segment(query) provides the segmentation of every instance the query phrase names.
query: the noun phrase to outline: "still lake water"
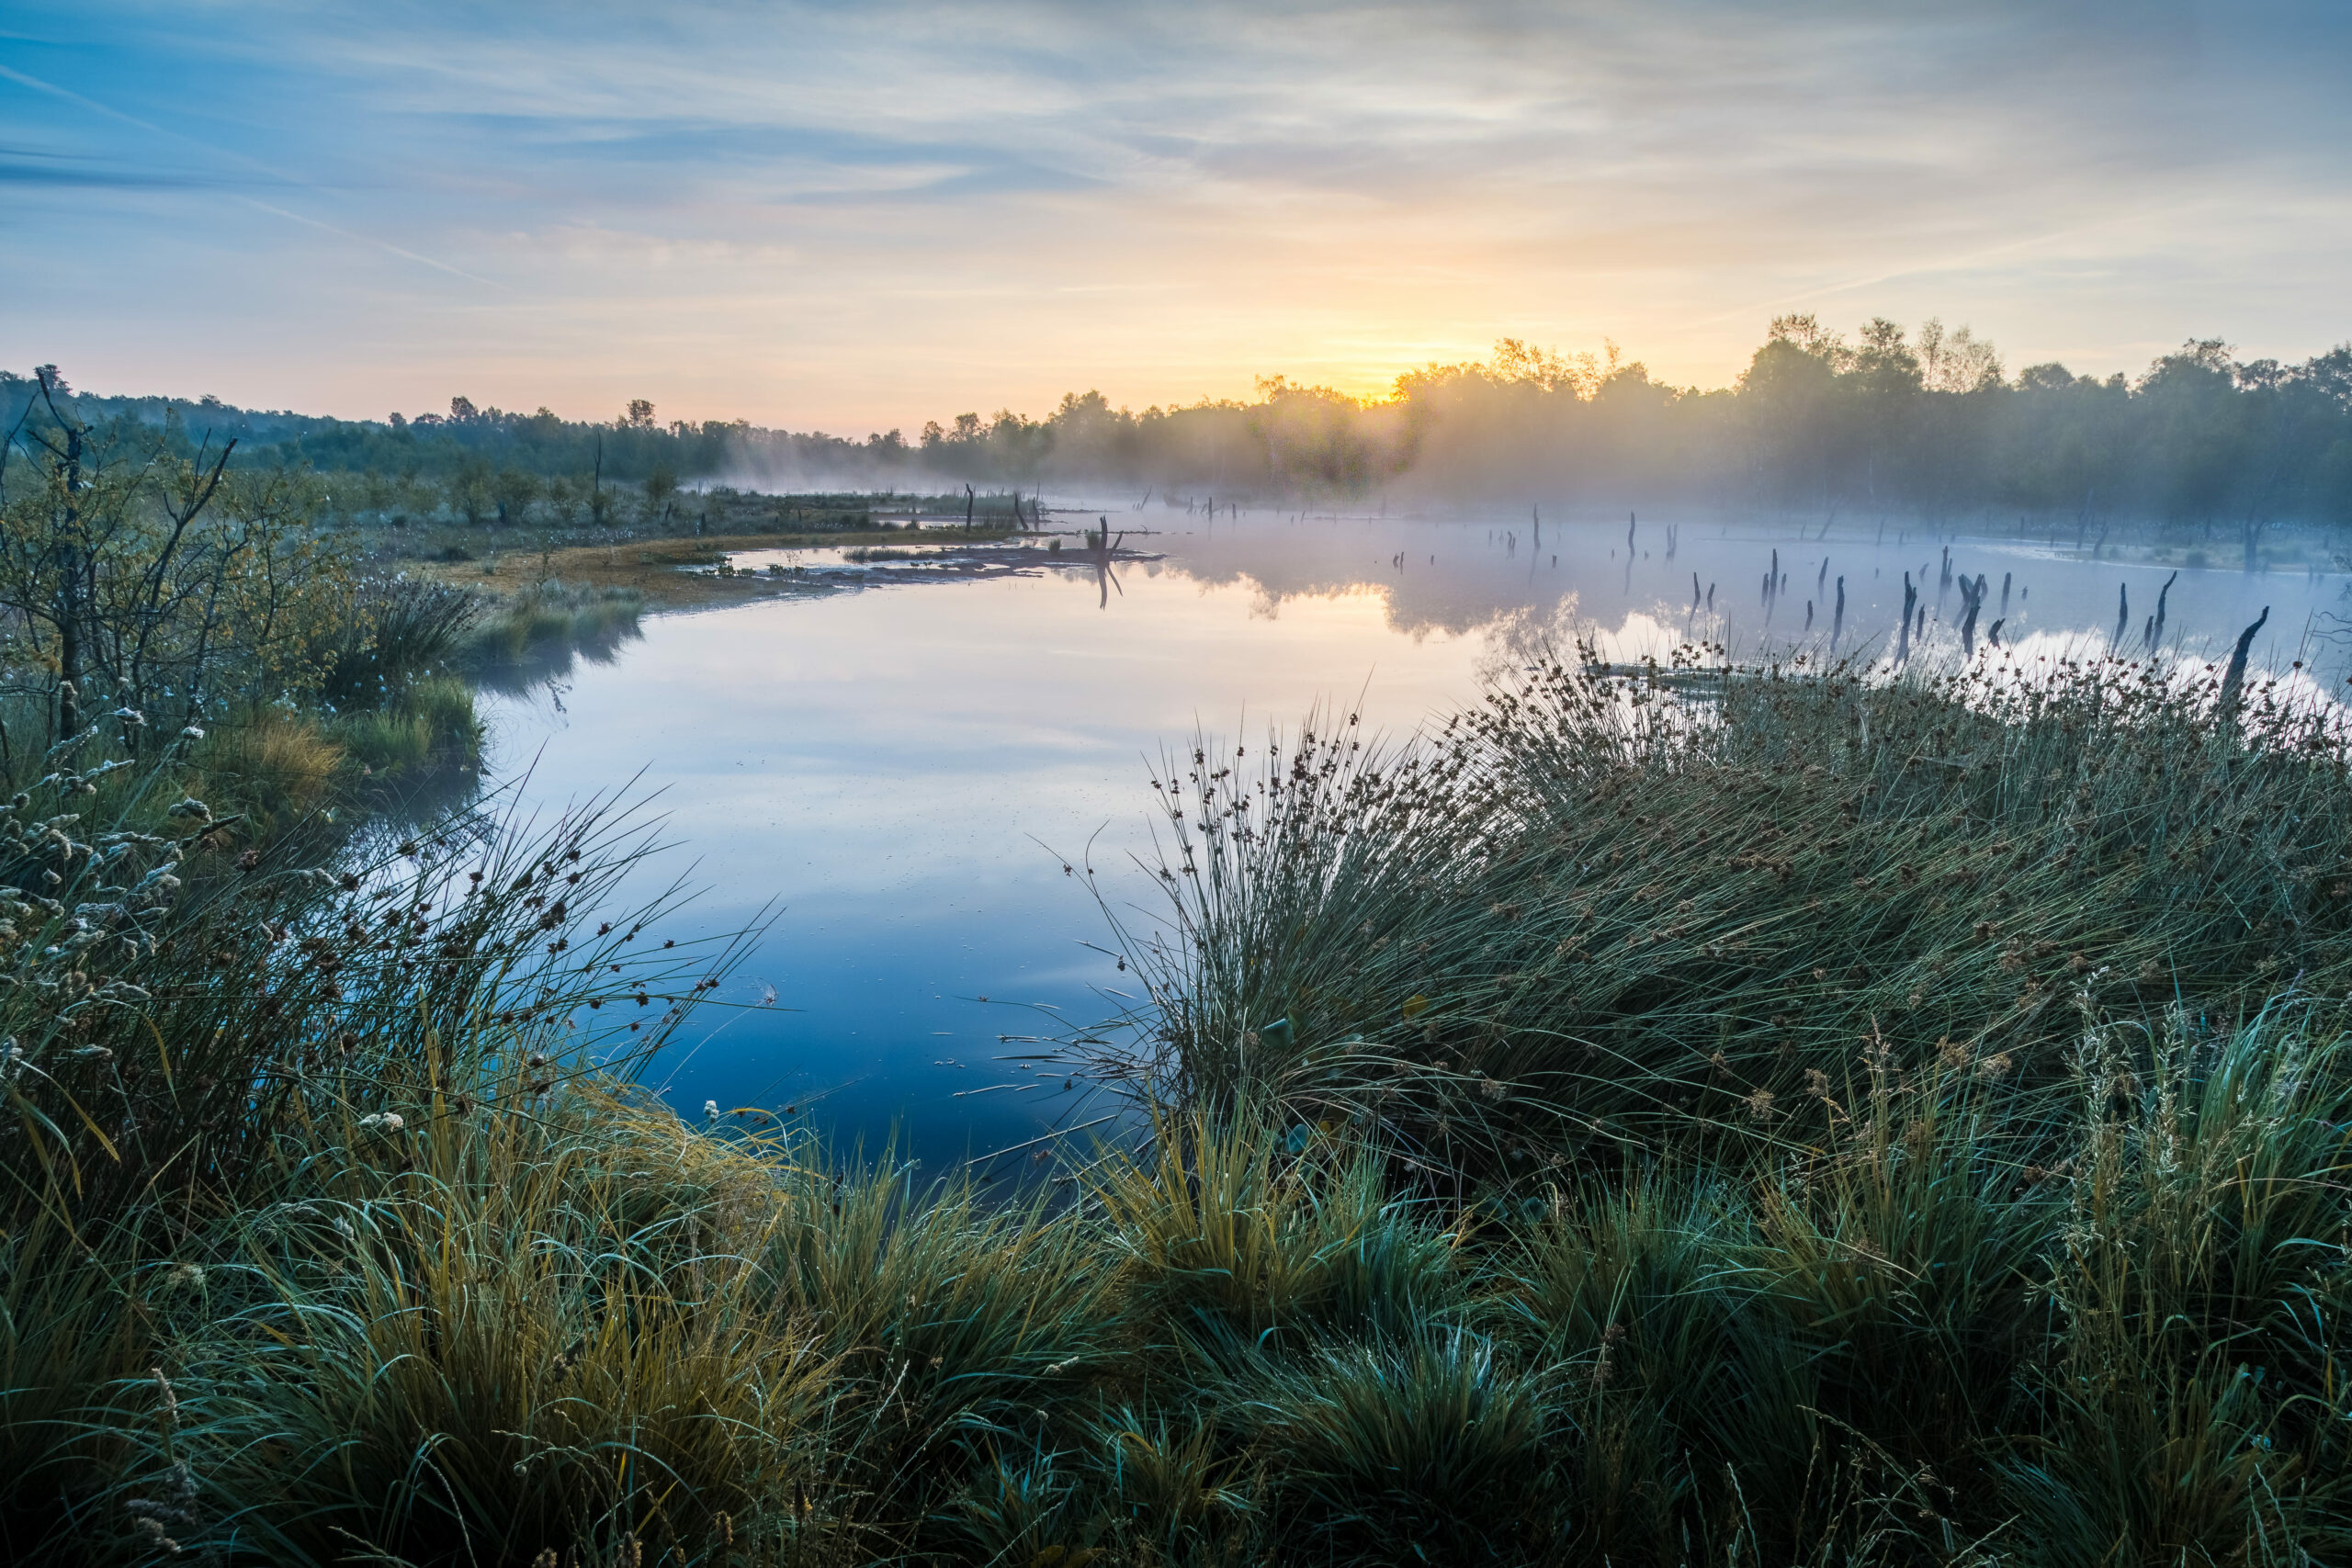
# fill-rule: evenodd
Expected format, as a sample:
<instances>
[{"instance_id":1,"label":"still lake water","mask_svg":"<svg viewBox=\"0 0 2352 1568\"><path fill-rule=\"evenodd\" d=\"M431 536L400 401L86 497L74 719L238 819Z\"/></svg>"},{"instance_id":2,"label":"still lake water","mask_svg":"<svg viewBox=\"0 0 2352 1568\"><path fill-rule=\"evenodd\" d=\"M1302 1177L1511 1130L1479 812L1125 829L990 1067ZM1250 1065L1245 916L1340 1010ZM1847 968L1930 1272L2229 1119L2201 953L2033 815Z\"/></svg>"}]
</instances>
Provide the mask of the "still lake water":
<instances>
[{"instance_id":1,"label":"still lake water","mask_svg":"<svg viewBox=\"0 0 2352 1568\"><path fill-rule=\"evenodd\" d=\"M2172 565L2086 559L2047 541L1864 528L1691 518L1642 521L1628 551L1626 521L1546 523L1539 547L1528 519L1194 518L1158 509L1122 517L1126 547L1165 558L1117 568L1114 585L1087 568L966 582L913 582L656 617L607 664L585 664L525 695L491 698L492 777L520 775L524 801L547 811L641 778L677 847L658 867L704 890L665 935L739 930L770 904L781 911L749 960L654 1074L674 1105L784 1108L872 1146L890 1134L933 1167L1035 1138L1078 1100L1004 1056L1031 1049L998 1036L1046 1034L1106 1015L1131 987L1099 951L1104 923L1084 885L1062 870L1088 852L1109 897L1149 906L1152 763L1202 729L1254 746L1318 705L1362 712L1367 728L1396 735L1461 706L1544 630L1584 629L1617 658L1664 651L1690 630L1746 652L1800 641L1810 599L1816 642L1829 632L1836 578L1846 578L1845 643L1890 642L1908 569L1929 612L1929 649L1953 643L1961 594L1938 589L1945 545L1955 572L1989 578L1979 637L2000 615L2003 575L2015 581L2002 637L2031 653L2108 644L2126 591L2132 652ZM2316 615L2342 606L2345 578L2289 564L2260 571L2184 569L2167 603L2166 647L2222 653L2266 604L2271 612L2253 660L2274 670L2307 657L2344 678L2341 654L2305 640ZM1769 607L1762 588L1775 552L1787 586Z\"/></svg>"}]
</instances>

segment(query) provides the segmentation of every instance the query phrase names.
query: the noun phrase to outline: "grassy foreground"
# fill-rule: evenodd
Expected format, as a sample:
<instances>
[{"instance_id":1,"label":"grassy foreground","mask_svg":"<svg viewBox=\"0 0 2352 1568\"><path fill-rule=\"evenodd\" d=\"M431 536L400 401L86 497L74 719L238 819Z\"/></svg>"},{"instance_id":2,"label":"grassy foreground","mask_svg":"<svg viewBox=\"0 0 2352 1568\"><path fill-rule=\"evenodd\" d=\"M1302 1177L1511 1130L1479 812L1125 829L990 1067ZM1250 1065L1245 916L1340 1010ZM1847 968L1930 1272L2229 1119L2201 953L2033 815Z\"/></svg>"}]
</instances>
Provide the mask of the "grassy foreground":
<instances>
[{"instance_id":1,"label":"grassy foreground","mask_svg":"<svg viewBox=\"0 0 2352 1568\"><path fill-rule=\"evenodd\" d=\"M2118 666L1888 684L1851 671L1611 673L1557 663L1411 755L1324 739L1238 777L1204 748L1168 872L1172 924L1126 932L1155 1005L1127 1061L1142 1137L1065 1157L1062 1184L1011 1207L895 1162L842 1160L791 1128L673 1113L628 1085L726 959L661 945L660 911L598 913L639 840L594 813L536 837L434 835L342 874L206 871L197 842L92 834L26 801L0 853L16 886L0 1165L10 1181L0 1273L0 1551L73 1560L562 1564L1361 1562L2308 1563L2352 1547L2352 1396L2345 1378L2352 1071L2342 1038L2346 754L2323 720L2258 691L2233 704Z\"/></svg>"}]
</instances>

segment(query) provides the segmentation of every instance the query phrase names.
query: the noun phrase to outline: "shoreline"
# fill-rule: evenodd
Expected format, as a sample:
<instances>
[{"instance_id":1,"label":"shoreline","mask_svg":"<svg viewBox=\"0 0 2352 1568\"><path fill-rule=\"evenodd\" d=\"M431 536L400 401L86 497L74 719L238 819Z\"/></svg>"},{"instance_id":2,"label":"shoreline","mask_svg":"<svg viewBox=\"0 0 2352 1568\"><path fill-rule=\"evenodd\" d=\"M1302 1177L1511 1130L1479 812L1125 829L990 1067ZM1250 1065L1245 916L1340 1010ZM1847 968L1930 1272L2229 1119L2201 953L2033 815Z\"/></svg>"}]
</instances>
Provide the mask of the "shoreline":
<instances>
[{"instance_id":1,"label":"shoreline","mask_svg":"<svg viewBox=\"0 0 2352 1568\"><path fill-rule=\"evenodd\" d=\"M846 589L905 582L967 581L1000 577L1144 563L1165 558L1158 553L1129 549L1066 551L1002 543L1009 538L1058 538L1061 534L1015 534L1011 530L911 530L894 528L823 534L746 535L625 541L490 554L481 560L405 562L406 570L506 601L558 583L638 595L646 615L718 607L760 598L814 597ZM824 549L922 550L922 570L904 570L914 561L896 555L877 563L849 562L780 572L728 570L735 557L760 552Z\"/></svg>"}]
</instances>

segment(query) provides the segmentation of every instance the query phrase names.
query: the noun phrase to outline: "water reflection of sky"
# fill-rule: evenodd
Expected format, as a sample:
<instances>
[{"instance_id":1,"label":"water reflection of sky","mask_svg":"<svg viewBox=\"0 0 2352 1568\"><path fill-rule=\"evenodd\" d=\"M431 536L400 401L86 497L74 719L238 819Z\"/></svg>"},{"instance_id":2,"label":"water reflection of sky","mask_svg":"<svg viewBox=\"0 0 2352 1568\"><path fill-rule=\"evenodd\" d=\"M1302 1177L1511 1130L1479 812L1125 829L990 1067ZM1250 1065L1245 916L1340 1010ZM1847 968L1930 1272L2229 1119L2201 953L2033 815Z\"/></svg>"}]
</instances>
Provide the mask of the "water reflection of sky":
<instances>
[{"instance_id":1,"label":"water reflection of sky","mask_svg":"<svg viewBox=\"0 0 2352 1568\"><path fill-rule=\"evenodd\" d=\"M1944 540L1894 528L1801 541L1795 528L1683 522L1670 559L1662 520L1639 525L1629 562L1623 524L1546 525L1539 548L1530 521L1201 520L1154 513L1126 542L1167 558L1122 569L1108 596L1091 570L877 589L658 618L612 662L492 706L498 765L533 768L527 796L552 804L611 789L641 771L703 895L684 923L722 930L781 903L772 932L721 998L748 1005L773 983L779 1007L713 1010L663 1070L676 1104L820 1105L819 1118L876 1139L895 1120L933 1161L1028 1139L1070 1103L996 1037L1047 1032L1054 1014L1082 1023L1111 1006L1093 987L1120 987L1091 899L1061 868L1087 848L1120 897L1150 897L1126 858L1148 845L1148 761L1200 728L1255 737L1321 703L1362 707L1368 724L1402 731L1473 696L1482 673L1571 616L1620 655L1657 650L1692 632L1748 650L1798 637L1810 598L1825 636L1836 576L1847 577L1847 645L1889 637L1908 568L1930 613L1930 644L1951 641L1961 596L1939 587ZM2134 650L2172 565L2060 559L2043 540L1953 539L1953 572L1988 576L1981 635L1997 615L2003 573L2015 574L2005 638L2113 630L2123 588ZM2298 656L2312 615L2334 605L2342 580L2296 568L2260 572L2184 569L2167 602L2167 645L2222 650L2266 604L2273 612L2254 657L2278 667ZM1767 606L1762 585L1776 549L1789 586Z\"/></svg>"}]
</instances>

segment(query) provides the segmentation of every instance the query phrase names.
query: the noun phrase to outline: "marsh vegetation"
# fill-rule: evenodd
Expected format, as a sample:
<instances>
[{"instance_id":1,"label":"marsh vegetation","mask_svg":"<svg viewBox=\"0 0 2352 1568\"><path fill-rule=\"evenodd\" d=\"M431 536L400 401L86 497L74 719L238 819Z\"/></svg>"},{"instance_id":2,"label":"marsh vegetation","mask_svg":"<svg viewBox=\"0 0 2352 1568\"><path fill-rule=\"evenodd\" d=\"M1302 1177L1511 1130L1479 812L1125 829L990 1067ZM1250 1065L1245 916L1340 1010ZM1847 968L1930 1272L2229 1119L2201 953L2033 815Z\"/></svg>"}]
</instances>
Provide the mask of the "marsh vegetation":
<instances>
[{"instance_id":1,"label":"marsh vegetation","mask_svg":"<svg viewBox=\"0 0 2352 1568\"><path fill-rule=\"evenodd\" d=\"M44 373L0 456L0 773L13 787L63 772L97 793L109 770L86 766L92 750L118 749L121 765L144 769L167 761L183 782L235 806L243 832L266 834L343 797L407 788L432 771L469 766L480 745L469 687L452 677L476 608L467 596L402 575L370 570L356 541L313 525L305 479L232 465L234 443L183 445L130 426L93 429Z\"/></svg>"},{"instance_id":2,"label":"marsh vegetation","mask_svg":"<svg viewBox=\"0 0 2352 1568\"><path fill-rule=\"evenodd\" d=\"M1339 716L1260 756L1200 745L1170 770L1166 919L1123 929L1142 1010L1063 1057L1126 1092L1127 1136L1042 1143L1025 1199L717 1103L682 1117L630 1080L717 982L729 953L669 947L663 911L606 908L641 841L594 811L539 832L436 830L344 872L206 873L208 822L187 803L177 835L89 831L45 795L14 804L6 1130L5 1522L10 1551L287 1562L2309 1562L2346 1548L2346 750L2326 716L2263 688L2116 661L1890 680L1839 667L1738 670L1698 648L1657 669L1553 660L1416 748L1378 749Z\"/></svg>"}]
</instances>

